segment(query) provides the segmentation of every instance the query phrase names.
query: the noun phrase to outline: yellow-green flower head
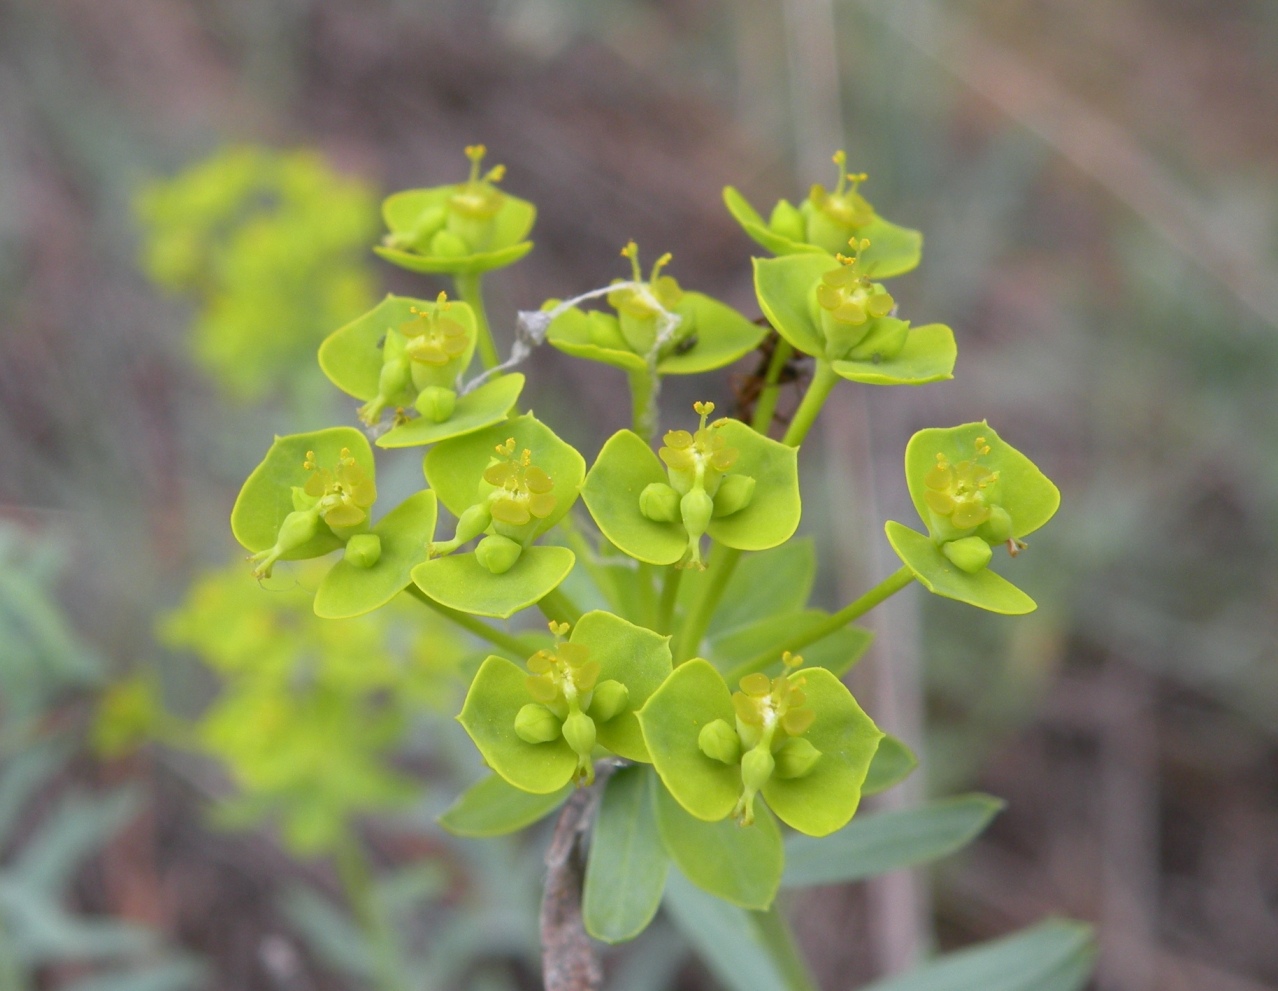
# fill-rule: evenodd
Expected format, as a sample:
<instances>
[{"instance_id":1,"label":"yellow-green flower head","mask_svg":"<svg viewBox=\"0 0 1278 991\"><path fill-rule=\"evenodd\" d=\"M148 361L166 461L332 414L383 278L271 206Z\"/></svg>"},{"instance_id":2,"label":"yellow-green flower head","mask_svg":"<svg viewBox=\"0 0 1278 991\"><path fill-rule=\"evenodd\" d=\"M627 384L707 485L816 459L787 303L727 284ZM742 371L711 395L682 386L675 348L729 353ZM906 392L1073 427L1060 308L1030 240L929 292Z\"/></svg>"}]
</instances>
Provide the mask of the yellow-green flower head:
<instances>
[{"instance_id":1,"label":"yellow-green flower head","mask_svg":"<svg viewBox=\"0 0 1278 991\"><path fill-rule=\"evenodd\" d=\"M809 200L813 207L835 224L850 229L859 228L871 222L876 217L873 208L858 192L860 184L869 178L866 173L852 174L846 172L847 158L845 151L839 150L831 157L838 170L838 178L834 190L828 192L822 184L813 184L809 194Z\"/></svg>"},{"instance_id":2,"label":"yellow-green flower head","mask_svg":"<svg viewBox=\"0 0 1278 991\"><path fill-rule=\"evenodd\" d=\"M809 775L822 755L814 746L801 739L816 719L813 709L807 707L803 687L806 678L795 670L803 663L802 657L787 652L782 656L786 671L773 679L762 673L753 673L740 680L740 690L732 695L737 734L742 748L741 758L742 792L733 813L742 825L750 825L754 819L754 801L758 793L774 775L797 778Z\"/></svg>"},{"instance_id":3,"label":"yellow-green flower head","mask_svg":"<svg viewBox=\"0 0 1278 991\"><path fill-rule=\"evenodd\" d=\"M684 430L670 430L664 436L664 445L658 451L659 456L669 469L671 484L680 494L687 494L699 480L710 496L714 494L724 473L730 470L739 456L737 449L728 446L719 432L719 428L729 420L723 418L707 424L707 419L716 407L713 402L696 402L693 409L700 416L700 425L694 434Z\"/></svg>"},{"instance_id":4,"label":"yellow-green flower head","mask_svg":"<svg viewBox=\"0 0 1278 991\"><path fill-rule=\"evenodd\" d=\"M445 314L451 306L445 292L441 292L434 306L429 310L410 307L413 318L399 325L398 332L405 339L404 350L410 360L437 367L441 367L465 354L470 344L469 334L461 323Z\"/></svg>"},{"instance_id":5,"label":"yellow-green flower head","mask_svg":"<svg viewBox=\"0 0 1278 991\"><path fill-rule=\"evenodd\" d=\"M631 280L614 280L614 284L623 284L607 296L608 302L618 313L621 332L629 346L639 355L647 355L656 344L661 321L665 315L673 313L684 294L677 281L672 277L660 273L673 258L668 252L660 256L654 264L647 279L643 277L636 244L632 239L621 251L621 256L630 260L632 271ZM671 345L676 343L672 338Z\"/></svg>"},{"instance_id":6,"label":"yellow-green flower head","mask_svg":"<svg viewBox=\"0 0 1278 991\"><path fill-rule=\"evenodd\" d=\"M581 644L571 643L563 639L569 631L568 624L550 622L550 629L557 639L553 648L540 650L530 657L526 665L531 673L526 680L528 691L536 701L549 705L575 703L580 706L588 703L590 693L595 689L601 666L589 658L590 649Z\"/></svg>"},{"instance_id":7,"label":"yellow-green flower head","mask_svg":"<svg viewBox=\"0 0 1278 991\"><path fill-rule=\"evenodd\" d=\"M871 245L868 239L853 239L848 242L853 251L850 256L836 255L841 266L824 274L816 289L816 300L820 310L821 328L826 338L828 357L841 358L865 337L869 330L867 325L870 320L886 316L894 309L895 301L882 284L873 282L862 270L860 261L862 253Z\"/></svg>"},{"instance_id":8,"label":"yellow-green flower head","mask_svg":"<svg viewBox=\"0 0 1278 991\"><path fill-rule=\"evenodd\" d=\"M554 511L557 501L553 493L554 481L545 471L532 463L531 450L525 449L516 456L516 441L510 437L504 444L497 445L495 449L497 455L483 472L483 481L496 488L485 497L493 520L515 526L522 526L532 521L545 519Z\"/></svg>"},{"instance_id":9,"label":"yellow-green flower head","mask_svg":"<svg viewBox=\"0 0 1278 991\"><path fill-rule=\"evenodd\" d=\"M303 467L311 473L303 488L305 495L314 500L314 510L331 527L348 528L366 522L369 510L377 495L375 483L358 464L348 448L342 448L337 465L332 469L321 467L316 463L314 451L308 451Z\"/></svg>"},{"instance_id":10,"label":"yellow-green flower head","mask_svg":"<svg viewBox=\"0 0 1278 991\"><path fill-rule=\"evenodd\" d=\"M493 185L504 178L506 169L504 165L497 165L481 176L480 172L481 164L487 152L486 146L479 144L465 147L464 151L471 164L468 179L456 187L448 202L449 210L469 219L484 220L492 218L501 208L505 195Z\"/></svg>"},{"instance_id":11,"label":"yellow-green flower head","mask_svg":"<svg viewBox=\"0 0 1278 991\"><path fill-rule=\"evenodd\" d=\"M997 507L997 484L1001 475L980 462L980 458L992 450L982 435L974 440L974 457L952 464L944 453L937 453L935 466L925 476L924 500L932 513L949 521L956 530L969 530L991 520L992 510Z\"/></svg>"}]
</instances>

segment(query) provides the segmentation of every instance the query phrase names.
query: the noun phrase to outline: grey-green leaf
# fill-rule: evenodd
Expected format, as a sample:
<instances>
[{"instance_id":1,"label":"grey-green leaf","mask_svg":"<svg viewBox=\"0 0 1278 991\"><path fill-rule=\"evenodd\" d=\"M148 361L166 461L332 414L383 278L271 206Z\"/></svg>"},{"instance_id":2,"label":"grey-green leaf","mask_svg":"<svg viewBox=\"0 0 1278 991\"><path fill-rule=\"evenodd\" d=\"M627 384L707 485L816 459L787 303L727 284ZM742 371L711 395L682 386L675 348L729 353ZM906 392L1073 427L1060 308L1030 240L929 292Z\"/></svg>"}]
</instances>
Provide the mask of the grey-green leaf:
<instances>
[{"instance_id":1,"label":"grey-green leaf","mask_svg":"<svg viewBox=\"0 0 1278 991\"><path fill-rule=\"evenodd\" d=\"M607 783L594 829L584 887L583 908L584 925L590 935L605 942L616 943L634 938L648 926L660 905L669 863L656 823L652 805L651 770L643 766L617 770Z\"/></svg>"},{"instance_id":2,"label":"grey-green leaf","mask_svg":"<svg viewBox=\"0 0 1278 991\"><path fill-rule=\"evenodd\" d=\"M1060 919L1049 919L1014 935L979 946L946 955L914 971L875 983L862 991L1042 991L1078 991L1087 981L1094 965L1095 949L1091 928L1078 922Z\"/></svg>"},{"instance_id":3,"label":"grey-green leaf","mask_svg":"<svg viewBox=\"0 0 1278 991\"><path fill-rule=\"evenodd\" d=\"M831 884L855 881L934 860L960 849L980 833L1003 806L1003 802L988 795L974 794L932 802L914 810L880 813L858 817L837 833L821 838L793 836L786 842L786 864L782 882L785 887Z\"/></svg>"},{"instance_id":4,"label":"grey-green leaf","mask_svg":"<svg viewBox=\"0 0 1278 991\"><path fill-rule=\"evenodd\" d=\"M468 788L438 819L440 825L455 835L473 837L489 837L503 835L517 831L541 819L560 805L572 790L573 786L569 783L557 791L546 794L533 794L515 787L494 773Z\"/></svg>"}]
</instances>

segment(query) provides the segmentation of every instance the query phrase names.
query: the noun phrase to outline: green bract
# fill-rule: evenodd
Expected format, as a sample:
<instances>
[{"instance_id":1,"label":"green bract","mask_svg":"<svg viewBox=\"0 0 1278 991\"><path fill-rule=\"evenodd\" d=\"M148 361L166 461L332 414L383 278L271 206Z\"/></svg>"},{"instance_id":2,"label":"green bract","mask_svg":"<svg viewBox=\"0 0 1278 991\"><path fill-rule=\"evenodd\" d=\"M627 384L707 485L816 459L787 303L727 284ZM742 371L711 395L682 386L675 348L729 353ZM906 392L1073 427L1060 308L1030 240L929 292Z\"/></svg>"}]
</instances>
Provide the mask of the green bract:
<instances>
[{"instance_id":1,"label":"green bract","mask_svg":"<svg viewBox=\"0 0 1278 991\"><path fill-rule=\"evenodd\" d=\"M957 349L951 329L938 323L915 328L891 315L895 301L879 283L873 283L863 269L860 246L852 257L835 259L823 254L798 254L772 259L754 259L755 287L761 307L777 331L796 349L828 362L841 378L875 385L922 384L952 378Z\"/></svg>"},{"instance_id":2,"label":"green bract","mask_svg":"<svg viewBox=\"0 0 1278 991\"><path fill-rule=\"evenodd\" d=\"M1036 606L1031 598L988 568L991 546L1005 545L1013 557L1026 547L1021 539L1047 522L1059 506L1059 490L1028 458L1002 440L984 420L947 429L928 429L917 432L906 447L905 466L907 482L913 503L928 528L928 537L893 521L886 524L888 538L900 558L930 591L996 612L1014 614L1032 611Z\"/></svg>"},{"instance_id":3,"label":"green bract","mask_svg":"<svg viewBox=\"0 0 1278 991\"><path fill-rule=\"evenodd\" d=\"M700 658L680 665L638 714L653 764L669 792L692 817L715 822L731 815L747 826L756 816L756 797L761 794L773 811L790 826L809 835L825 835L844 826L858 808L862 785L882 734L833 674L824 668L793 670L802 660L785 655L786 672L773 678L757 672L741 679L739 692L732 693L716 668Z\"/></svg>"},{"instance_id":4,"label":"green bract","mask_svg":"<svg viewBox=\"0 0 1278 991\"><path fill-rule=\"evenodd\" d=\"M345 545L345 556L328 571L316 591L315 613L326 618L345 618L360 615L382 606L409 584L411 570L425 558L425 548L435 530L436 504L434 493L427 491L417 493L372 526L370 509L376 497L372 452L363 434L351 428L334 428L317 432L277 438L263 461L246 481L232 511L232 529L239 542L253 553L256 577L269 577L276 561L319 557Z\"/></svg>"},{"instance_id":5,"label":"green bract","mask_svg":"<svg viewBox=\"0 0 1278 991\"><path fill-rule=\"evenodd\" d=\"M431 543L431 559L415 568L412 579L432 599L462 611L503 618L541 599L561 582L572 568L575 556L565 548L532 546L534 540L553 526L569 511L580 490L586 467L580 454L529 413L486 429L439 443L423 459L426 478L444 506L459 519L452 540ZM459 547L479 537L475 551L450 557Z\"/></svg>"},{"instance_id":6,"label":"green bract","mask_svg":"<svg viewBox=\"0 0 1278 991\"><path fill-rule=\"evenodd\" d=\"M539 651L529 659L527 670L502 657L488 656L474 679L458 718L492 769L510 784L525 791L542 794L556 791L573 779L586 785L593 781L596 747L630 760L648 761L648 753L634 713L671 672L671 658L667 639L605 612L585 613L566 641L560 639L568 624L550 624L558 640L553 649Z\"/></svg>"},{"instance_id":7,"label":"green bract","mask_svg":"<svg viewBox=\"0 0 1278 991\"><path fill-rule=\"evenodd\" d=\"M458 184L400 192L384 200L382 211L389 231L383 245L374 249L381 257L404 268L425 273L475 274L510 265L527 254L534 245L524 239L535 222L536 209L532 203L499 191L494 185L504 176L504 166L499 165L480 176L479 168L486 151L482 144L465 148L472 165L468 180Z\"/></svg>"},{"instance_id":8,"label":"green bract","mask_svg":"<svg viewBox=\"0 0 1278 991\"><path fill-rule=\"evenodd\" d=\"M819 184L813 186L808 197L797 208L785 200L779 200L767 222L734 187L725 187L723 197L728 210L752 239L776 255L823 252L829 254L842 251L851 239L869 239L871 244L863 259L865 274L881 279L903 274L917 267L921 258L922 236L918 231L893 224L878 216L857 189L867 176L846 174L846 154L841 151L833 156L840 175L834 191L827 191Z\"/></svg>"},{"instance_id":9,"label":"green bract","mask_svg":"<svg viewBox=\"0 0 1278 991\"><path fill-rule=\"evenodd\" d=\"M683 291L673 278L659 274L671 256L663 255L656 263L647 281L641 276L635 243L631 241L621 253L633 263L632 279L607 296L616 314L571 308L554 318L548 330L546 339L558 349L573 356L606 363L636 374L646 372L654 346L657 374L693 374L717 369L733 362L758 346L766 331L726 305L700 293ZM658 343L662 314L674 314L680 319L666 341ZM554 308L555 300L542 308Z\"/></svg>"},{"instance_id":10,"label":"green bract","mask_svg":"<svg viewBox=\"0 0 1278 991\"><path fill-rule=\"evenodd\" d=\"M603 534L627 555L651 564L703 568L699 542L704 534L729 547L744 550L760 550L780 545L796 531L801 512L796 450L764 437L739 421L722 419L706 425L713 403L697 403L701 424L695 434L682 430L668 431L659 458L642 438L631 431L619 431L604 445L582 489L583 499Z\"/></svg>"}]
</instances>

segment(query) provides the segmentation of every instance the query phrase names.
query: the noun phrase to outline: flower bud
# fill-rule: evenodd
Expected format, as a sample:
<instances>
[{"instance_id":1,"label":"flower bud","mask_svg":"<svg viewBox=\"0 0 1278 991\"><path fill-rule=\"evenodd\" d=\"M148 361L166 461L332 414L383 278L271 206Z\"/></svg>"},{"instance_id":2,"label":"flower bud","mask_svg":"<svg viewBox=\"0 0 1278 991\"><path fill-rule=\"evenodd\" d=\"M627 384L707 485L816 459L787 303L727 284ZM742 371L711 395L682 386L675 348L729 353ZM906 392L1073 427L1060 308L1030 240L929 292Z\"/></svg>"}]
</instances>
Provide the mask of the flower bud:
<instances>
[{"instance_id":1,"label":"flower bud","mask_svg":"<svg viewBox=\"0 0 1278 991\"><path fill-rule=\"evenodd\" d=\"M427 386L419 394L414 406L423 417L434 422L439 423L446 421L452 416L457 400L457 395L452 389L436 386Z\"/></svg>"},{"instance_id":2,"label":"flower bud","mask_svg":"<svg viewBox=\"0 0 1278 991\"><path fill-rule=\"evenodd\" d=\"M561 724L552 712L544 706L536 703L528 703L519 710L516 716L514 726L516 735L526 743L537 744L553 741L561 735Z\"/></svg>"},{"instance_id":3,"label":"flower bud","mask_svg":"<svg viewBox=\"0 0 1278 991\"><path fill-rule=\"evenodd\" d=\"M957 567L968 573L977 573L987 566L992 556L991 546L980 536L970 536L947 542L941 546L942 553Z\"/></svg>"},{"instance_id":4,"label":"flower bud","mask_svg":"<svg viewBox=\"0 0 1278 991\"><path fill-rule=\"evenodd\" d=\"M809 741L801 737L795 737L785 741L774 756L775 762L775 772L778 777L784 779L802 778L810 774L822 755Z\"/></svg>"},{"instance_id":5,"label":"flower bud","mask_svg":"<svg viewBox=\"0 0 1278 991\"><path fill-rule=\"evenodd\" d=\"M801 242L805 240L805 224L803 215L799 209L787 201L783 200L777 203L770 216L769 227L772 232L791 240Z\"/></svg>"},{"instance_id":6,"label":"flower bud","mask_svg":"<svg viewBox=\"0 0 1278 991\"><path fill-rule=\"evenodd\" d=\"M470 251L464 240L456 234L449 230L440 230L431 238L430 247L430 254L437 257L448 258L456 258L468 255Z\"/></svg>"},{"instance_id":7,"label":"flower bud","mask_svg":"<svg viewBox=\"0 0 1278 991\"><path fill-rule=\"evenodd\" d=\"M489 535L478 543L475 554L478 560L485 568L495 575L503 574L512 568L522 554L523 546L516 541L502 535Z\"/></svg>"},{"instance_id":8,"label":"flower bud","mask_svg":"<svg viewBox=\"0 0 1278 991\"><path fill-rule=\"evenodd\" d=\"M673 522L679 519L680 499L679 494L668 484L657 482L645 486L640 495L640 511L646 518L658 522Z\"/></svg>"},{"instance_id":9,"label":"flower bud","mask_svg":"<svg viewBox=\"0 0 1278 991\"><path fill-rule=\"evenodd\" d=\"M344 559L356 567L365 568L371 568L378 562L381 552L381 542L378 535L371 533L353 535L347 542L344 553Z\"/></svg>"},{"instance_id":10,"label":"flower bud","mask_svg":"<svg viewBox=\"0 0 1278 991\"><path fill-rule=\"evenodd\" d=\"M620 682L611 679L598 683L594 688L589 712L592 719L599 723L608 722L624 710L628 703L628 688Z\"/></svg>"},{"instance_id":11,"label":"flower bud","mask_svg":"<svg viewBox=\"0 0 1278 991\"><path fill-rule=\"evenodd\" d=\"M726 720L716 719L702 727L698 737L698 746L707 757L730 765L738 762L741 755L741 744L738 734Z\"/></svg>"},{"instance_id":12,"label":"flower bud","mask_svg":"<svg viewBox=\"0 0 1278 991\"><path fill-rule=\"evenodd\" d=\"M756 485L756 480L753 476L733 474L723 478L713 499L714 507L713 516L717 518L728 516L747 507L752 500Z\"/></svg>"},{"instance_id":13,"label":"flower bud","mask_svg":"<svg viewBox=\"0 0 1278 991\"><path fill-rule=\"evenodd\" d=\"M690 537L694 539L698 538L706 531L714 510L714 501L702 488L694 488L681 498L680 505L680 512L685 527Z\"/></svg>"}]
</instances>

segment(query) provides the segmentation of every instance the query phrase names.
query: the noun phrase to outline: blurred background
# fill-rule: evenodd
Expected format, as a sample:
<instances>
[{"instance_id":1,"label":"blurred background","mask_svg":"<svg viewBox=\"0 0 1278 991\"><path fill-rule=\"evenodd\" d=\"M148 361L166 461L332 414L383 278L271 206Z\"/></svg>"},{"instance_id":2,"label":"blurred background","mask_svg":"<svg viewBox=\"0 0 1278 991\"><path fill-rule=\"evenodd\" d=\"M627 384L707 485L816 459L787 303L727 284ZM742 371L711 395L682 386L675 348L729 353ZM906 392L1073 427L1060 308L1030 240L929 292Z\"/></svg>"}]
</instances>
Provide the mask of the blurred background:
<instances>
[{"instance_id":1,"label":"blurred background","mask_svg":"<svg viewBox=\"0 0 1278 991\"><path fill-rule=\"evenodd\" d=\"M633 236L649 258L670 249L677 279L757 316L747 261L755 249L722 208L721 187L733 183L761 208L834 178L828 156L842 146L883 215L925 232L924 265L892 286L907 316L953 325L961 347L955 381L913 390L842 386L804 457L805 532L821 538L821 599L837 606L895 567L881 520L912 520L899 460L913 430L985 418L1060 484L1063 510L1015 566L1039 612L1010 621L908 590L874 617L880 640L853 688L881 725L918 746L922 768L881 807L981 788L1009 803L983 838L935 872L810 893L792 905L802 941L826 989L855 987L931 951L1001 935L1054 911L1099 925L1101 991L1254 991L1278 986L1278 228L1278 6L1259 0L863 0L0 0L0 989L297 991L365 987L378 965L377 933L396 932L418 987L492 989L535 987L541 836L475 844L448 839L432 822L479 765L451 718L474 646L400 609L336 626L311 617L305 569L265 598L249 578L225 521L238 487L276 434L350 421L350 408L314 364L316 342L388 290L431 296L442 286L379 263L366 248L382 233L376 205L389 191L462 179L462 145L483 141L509 170L504 188L539 204L533 255L487 280L497 338L508 343L515 313L625 275L618 248ZM611 372L551 353L533 356L530 405L588 457L628 418ZM611 987L633 991L716 986L669 926L608 957ZM757 359L712 380L668 384L665 410L707 396L729 406ZM386 457L385 486L405 494L421 484L415 456Z\"/></svg>"}]
</instances>

